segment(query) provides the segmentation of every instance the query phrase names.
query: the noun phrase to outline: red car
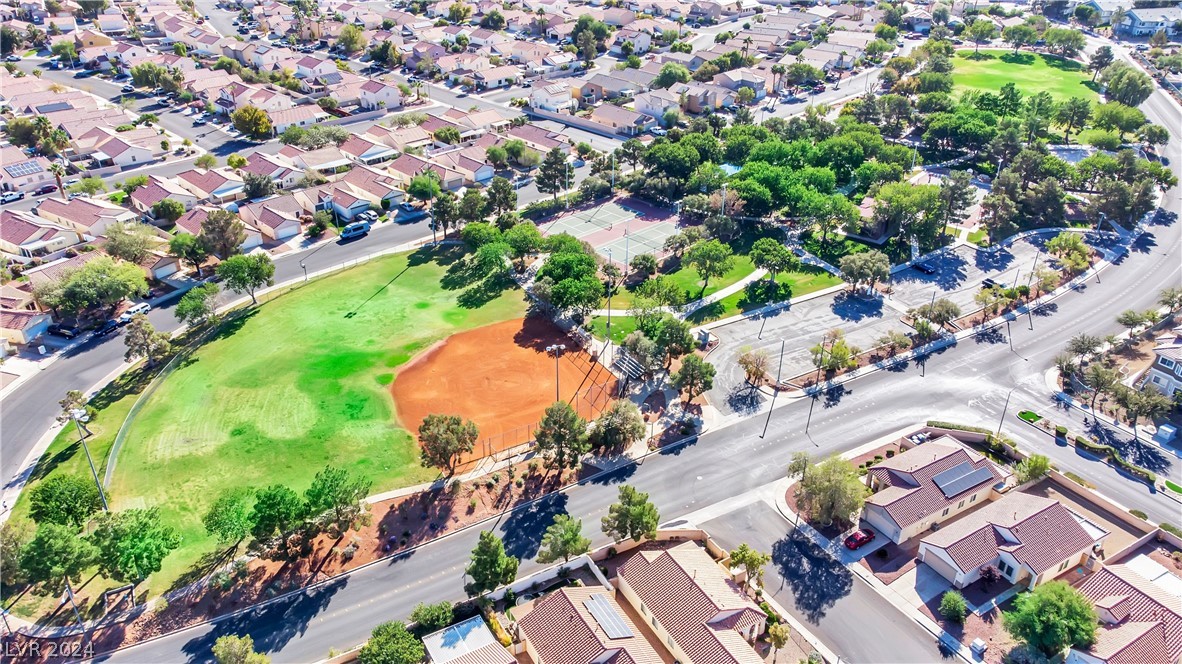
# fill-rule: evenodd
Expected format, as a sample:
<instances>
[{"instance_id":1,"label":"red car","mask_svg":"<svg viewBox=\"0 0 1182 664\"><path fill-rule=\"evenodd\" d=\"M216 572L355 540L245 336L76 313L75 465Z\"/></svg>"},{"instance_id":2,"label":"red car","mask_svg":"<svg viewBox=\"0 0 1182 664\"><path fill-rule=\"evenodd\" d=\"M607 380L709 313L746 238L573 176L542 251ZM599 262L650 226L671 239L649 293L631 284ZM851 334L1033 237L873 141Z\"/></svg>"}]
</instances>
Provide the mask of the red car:
<instances>
[{"instance_id":1,"label":"red car","mask_svg":"<svg viewBox=\"0 0 1182 664\"><path fill-rule=\"evenodd\" d=\"M57 190L57 186L53 184L46 184L38 188L34 191L34 195L41 195L51 193Z\"/></svg>"},{"instance_id":2,"label":"red car","mask_svg":"<svg viewBox=\"0 0 1182 664\"><path fill-rule=\"evenodd\" d=\"M872 530L868 529L863 529L854 532L844 540L844 545L851 550L855 550L860 548L873 541L876 536Z\"/></svg>"}]
</instances>

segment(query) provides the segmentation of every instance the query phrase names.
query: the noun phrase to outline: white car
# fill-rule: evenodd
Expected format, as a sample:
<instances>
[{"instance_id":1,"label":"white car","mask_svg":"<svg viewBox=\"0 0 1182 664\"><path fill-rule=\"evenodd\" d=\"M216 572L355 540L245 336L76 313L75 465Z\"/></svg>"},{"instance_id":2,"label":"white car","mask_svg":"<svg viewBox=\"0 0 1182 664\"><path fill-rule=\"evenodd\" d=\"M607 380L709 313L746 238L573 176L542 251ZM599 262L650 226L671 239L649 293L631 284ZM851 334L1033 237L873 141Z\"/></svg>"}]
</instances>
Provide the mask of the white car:
<instances>
[{"instance_id":1,"label":"white car","mask_svg":"<svg viewBox=\"0 0 1182 664\"><path fill-rule=\"evenodd\" d=\"M657 127L659 128L653 128L651 131L652 134L658 136L666 136L668 132L665 129Z\"/></svg>"}]
</instances>

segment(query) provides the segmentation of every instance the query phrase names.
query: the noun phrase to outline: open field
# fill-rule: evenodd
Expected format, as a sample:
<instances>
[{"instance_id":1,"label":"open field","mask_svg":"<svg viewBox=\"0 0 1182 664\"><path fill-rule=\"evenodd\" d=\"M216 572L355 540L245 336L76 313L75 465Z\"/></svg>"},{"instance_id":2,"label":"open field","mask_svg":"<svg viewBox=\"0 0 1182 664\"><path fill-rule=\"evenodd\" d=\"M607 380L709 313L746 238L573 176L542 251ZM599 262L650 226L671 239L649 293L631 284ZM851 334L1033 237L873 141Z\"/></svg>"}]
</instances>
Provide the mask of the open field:
<instances>
[{"instance_id":1,"label":"open field","mask_svg":"<svg viewBox=\"0 0 1182 664\"><path fill-rule=\"evenodd\" d=\"M147 581L152 595L166 590L215 546L202 528L201 517L209 505L226 489L284 484L301 493L325 464L342 467L373 480L374 492L430 480L437 472L420 466L414 437L396 423L389 388L398 367L424 348L456 332L522 316L526 308L520 291L503 285L476 281L464 271L461 251L449 250L437 254L423 251L387 257L308 284L244 315L200 349L160 386L133 424L121 454L111 487L114 509L159 505L164 522L176 527L183 537L183 546L165 560L164 569Z\"/></svg>"},{"instance_id":2,"label":"open field","mask_svg":"<svg viewBox=\"0 0 1182 664\"><path fill-rule=\"evenodd\" d=\"M827 288L841 284L842 280L822 269L810 266L803 266L799 271L781 273L776 276L776 289L769 288L766 278L750 284L744 289L712 303L705 305L688 316L687 320L695 324L700 324L732 316L759 308L768 304L785 301Z\"/></svg>"},{"instance_id":3,"label":"open field","mask_svg":"<svg viewBox=\"0 0 1182 664\"><path fill-rule=\"evenodd\" d=\"M454 335L436 344L400 369L391 389L399 420L409 430L416 431L426 416L432 414L458 415L477 424L480 434L475 452L469 460L492 455L529 441L545 411L559 396L574 406L584 418L592 419L610 402L616 382L611 373L578 348L577 342L547 319L532 317L497 323ZM545 348L559 343L567 348L557 360Z\"/></svg>"},{"instance_id":4,"label":"open field","mask_svg":"<svg viewBox=\"0 0 1182 664\"><path fill-rule=\"evenodd\" d=\"M996 93L1007 83L1012 82L1024 96L1046 91L1059 100L1072 97L1084 97L1090 100L1096 100L1098 85L1091 81L1091 77L1080 63L1054 56L1024 52L1015 54L1010 50L981 50L976 56L971 49L959 51L955 54L953 75L956 91L971 90Z\"/></svg>"},{"instance_id":5,"label":"open field","mask_svg":"<svg viewBox=\"0 0 1182 664\"><path fill-rule=\"evenodd\" d=\"M622 343L626 337L636 330L636 321L634 317L630 316L613 316L611 320L612 325L611 336L611 341L618 345ZM606 338L607 328L607 316L595 316L589 320L590 331L596 338L601 339Z\"/></svg>"}]
</instances>

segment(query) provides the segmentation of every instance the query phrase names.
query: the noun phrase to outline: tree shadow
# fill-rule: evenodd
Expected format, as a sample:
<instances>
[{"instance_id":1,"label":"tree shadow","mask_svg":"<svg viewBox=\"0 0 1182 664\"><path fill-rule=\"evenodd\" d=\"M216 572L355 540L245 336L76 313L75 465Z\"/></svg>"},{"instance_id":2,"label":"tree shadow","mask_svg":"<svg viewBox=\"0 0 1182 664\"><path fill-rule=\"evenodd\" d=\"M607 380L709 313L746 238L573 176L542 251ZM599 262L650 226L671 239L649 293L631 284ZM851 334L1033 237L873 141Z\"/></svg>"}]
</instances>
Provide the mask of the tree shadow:
<instances>
[{"instance_id":1,"label":"tree shadow","mask_svg":"<svg viewBox=\"0 0 1182 664\"><path fill-rule=\"evenodd\" d=\"M1004 271L1010 268L1015 259L1014 254L1007 249L1003 248L994 251L975 251L974 263L975 267L984 272L997 271Z\"/></svg>"},{"instance_id":2,"label":"tree shadow","mask_svg":"<svg viewBox=\"0 0 1182 664\"><path fill-rule=\"evenodd\" d=\"M853 585L852 573L810 539L802 536L788 536L774 543L771 552L773 564L777 567L781 577L792 592L796 606L810 622L818 622L837 601L850 593Z\"/></svg>"},{"instance_id":3,"label":"tree shadow","mask_svg":"<svg viewBox=\"0 0 1182 664\"><path fill-rule=\"evenodd\" d=\"M1001 331L1000 326L997 326L981 330L972 336L978 344L990 344L992 345L1006 343L1006 337Z\"/></svg>"},{"instance_id":4,"label":"tree shadow","mask_svg":"<svg viewBox=\"0 0 1182 664\"><path fill-rule=\"evenodd\" d=\"M852 390L848 390L843 383L827 389L823 395L824 399L822 404L824 408L831 408L837 406L845 395L853 393Z\"/></svg>"},{"instance_id":5,"label":"tree shadow","mask_svg":"<svg viewBox=\"0 0 1182 664\"><path fill-rule=\"evenodd\" d=\"M883 305L881 298L864 298L846 291L839 295L830 306L832 313L845 321L857 322L867 318L881 318Z\"/></svg>"},{"instance_id":6,"label":"tree shadow","mask_svg":"<svg viewBox=\"0 0 1182 664\"><path fill-rule=\"evenodd\" d=\"M603 473L593 475L585 479L579 480L578 484L609 485L622 483L626 481L635 474L637 467L637 463L626 463L626 464L614 470Z\"/></svg>"},{"instance_id":7,"label":"tree shadow","mask_svg":"<svg viewBox=\"0 0 1182 664\"><path fill-rule=\"evenodd\" d=\"M199 560L177 578L169 588L169 592L181 589L205 577L230 560L238 549L238 545L231 547L220 548L203 554Z\"/></svg>"},{"instance_id":8,"label":"tree shadow","mask_svg":"<svg viewBox=\"0 0 1182 664\"><path fill-rule=\"evenodd\" d=\"M507 290L514 288L516 284L507 273L499 273L489 276L466 290L457 297L457 303L460 307L468 309L478 309L498 298Z\"/></svg>"},{"instance_id":9,"label":"tree shadow","mask_svg":"<svg viewBox=\"0 0 1182 664\"><path fill-rule=\"evenodd\" d=\"M240 313L236 313L224 319L218 326L216 330L209 335L204 343L206 344L233 336L243 328L249 320L258 315L260 309L257 307L250 307L250 308L239 310Z\"/></svg>"},{"instance_id":10,"label":"tree shadow","mask_svg":"<svg viewBox=\"0 0 1182 664\"><path fill-rule=\"evenodd\" d=\"M567 513L568 494L564 493L551 493L525 506L514 511L499 525L503 532L505 549L508 554L524 560L531 559L537 556L543 534L554 521L556 516Z\"/></svg>"},{"instance_id":11,"label":"tree shadow","mask_svg":"<svg viewBox=\"0 0 1182 664\"><path fill-rule=\"evenodd\" d=\"M759 410L760 406L765 400L761 392L753 386L749 384L741 384L734 387L726 396L726 405L730 408L732 412L743 415L749 415L753 414Z\"/></svg>"},{"instance_id":12,"label":"tree shadow","mask_svg":"<svg viewBox=\"0 0 1182 664\"><path fill-rule=\"evenodd\" d=\"M999 59L1007 64L1028 66L1034 64L1036 57L1033 53L1021 52L1015 53L1011 51L999 57Z\"/></svg>"}]
</instances>

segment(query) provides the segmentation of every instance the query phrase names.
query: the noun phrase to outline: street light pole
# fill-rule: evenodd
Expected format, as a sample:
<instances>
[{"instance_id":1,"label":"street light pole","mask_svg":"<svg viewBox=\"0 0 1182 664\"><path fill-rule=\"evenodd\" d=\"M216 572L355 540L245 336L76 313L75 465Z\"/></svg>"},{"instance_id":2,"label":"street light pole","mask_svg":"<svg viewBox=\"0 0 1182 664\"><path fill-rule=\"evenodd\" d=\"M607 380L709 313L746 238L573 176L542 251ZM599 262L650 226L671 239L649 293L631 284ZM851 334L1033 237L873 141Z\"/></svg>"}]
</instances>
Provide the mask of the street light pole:
<instances>
[{"instance_id":1,"label":"street light pole","mask_svg":"<svg viewBox=\"0 0 1182 664\"><path fill-rule=\"evenodd\" d=\"M305 262L301 261L300 263L300 267L302 268L304 275L304 282L307 283L308 279L307 267Z\"/></svg>"},{"instance_id":2,"label":"street light pole","mask_svg":"<svg viewBox=\"0 0 1182 664\"><path fill-rule=\"evenodd\" d=\"M773 393L763 431L760 437L761 439L766 437L766 433L769 425L774 406L775 401L778 394L782 368L782 364L785 347L785 340L782 339L780 357L777 372L776 383L773 387Z\"/></svg>"},{"instance_id":3,"label":"street light pole","mask_svg":"<svg viewBox=\"0 0 1182 664\"><path fill-rule=\"evenodd\" d=\"M556 402L561 400L560 395L559 370L559 359L566 346L562 344L557 344L555 345L547 346L546 351L553 354L555 358L556 396Z\"/></svg>"},{"instance_id":4,"label":"street light pole","mask_svg":"<svg viewBox=\"0 0 1182 664\"><path fill-rule=\"evenodd\" d=\"M79 442L85 453L95 483L98 490L103 510L108 512L109 509L103 488L98 476L97 471L87 445L80 421L80 417L85 418L85 412L80 409L71 409L70 415L76 425L76 429L79 437Z\"/></svg>"},{"instance_id":5,"label":"street light pole","mask_svg":"<svg viewBox=\"0 0 1182 664\"><path fill-rule=\"evenodd\" d=\"M805 432L807 433L811 422L811 418L816 401L819 397L820 378L821 370L824 364L825 348L825 343L823 340L821 347L817 363L817 371L814 383L814 392L806 422Z\"/></svg>"},{"instance_id":6,"label":"street light pole","mask_svg":"<svg viewBox=\"0 0 1182 664\"><path fill-rule=\"evenodd\" d=\"M1002 426L1004 422L1004 420L1008 407L1012 393L1016 388L1016 387L1010 389L1007 393L1006 399L998 426L996 435L1000 438Z\"/></svg>"}]
</instances>

